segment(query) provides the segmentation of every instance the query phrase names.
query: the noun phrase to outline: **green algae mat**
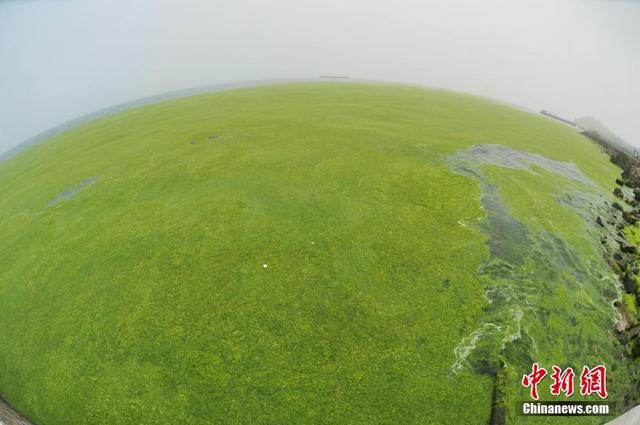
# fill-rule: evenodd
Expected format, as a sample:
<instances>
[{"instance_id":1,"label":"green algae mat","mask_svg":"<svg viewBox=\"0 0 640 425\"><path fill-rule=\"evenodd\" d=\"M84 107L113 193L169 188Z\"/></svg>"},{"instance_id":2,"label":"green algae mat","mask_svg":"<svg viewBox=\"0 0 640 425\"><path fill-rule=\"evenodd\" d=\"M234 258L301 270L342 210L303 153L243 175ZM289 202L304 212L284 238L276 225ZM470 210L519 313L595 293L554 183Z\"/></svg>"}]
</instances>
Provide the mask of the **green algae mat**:
<instances>
[{"instance_id":1,"label":"green algae mat","mask_svg":"<svg viewBox=\"0 0 640 425\"><path fill-rule=\"evenodd\" d=\"M558 423L558 419L517 417L514 403L527 400L529 391L519 383L534 362L574 367L604 363L609 367L609 397L613 402L627 385L623 368L615 368L619 352L613 332L619 285L603 259L593 219L607 200L619 171L598 148L572 129L545 118L472 96L386 84L299 83L230 90L157 103L102 118L39 143L0 163L0 395L37 424L201 424L220 423L485 424L489 420L495 371L506 364L508 423ZM568 418L570 423L599 423L598 418Z\"/></svg>"}]
</instances>

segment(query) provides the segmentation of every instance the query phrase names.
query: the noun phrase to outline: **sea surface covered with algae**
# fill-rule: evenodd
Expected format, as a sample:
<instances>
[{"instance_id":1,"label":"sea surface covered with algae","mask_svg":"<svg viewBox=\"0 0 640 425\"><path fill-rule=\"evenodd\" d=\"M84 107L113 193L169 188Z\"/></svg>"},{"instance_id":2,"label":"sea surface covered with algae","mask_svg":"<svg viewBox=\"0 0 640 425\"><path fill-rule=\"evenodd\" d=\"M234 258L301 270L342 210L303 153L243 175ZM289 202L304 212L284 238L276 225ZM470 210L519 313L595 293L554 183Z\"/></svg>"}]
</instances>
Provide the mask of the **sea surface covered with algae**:
<instances>
[{"instance_id":1,"label":"sea surface covered with algae","mask_svg":"<svg viewBox=\"0 0 640 425\"><path fill-rule=\"evenodd\" d=\"M483 285L487 306L471 332L462 336L455 350L456 360L450 372L456 374L466 367L482 374L494 374L504 366L509 373L506 392L510 423L534 422L544 424L545 418L527 418L516 414L516 402L530 400L529 391L519 382L536 361L551 372L551 366L572 367L579 374L583 366L607 365L609 369L610 401L616 401L618 394L628 388L620 347L612 331L618 313L612 304L620 297L620 284L603 257L599 231L594 225L597 216L610 210L608 193L579 171L573 163L557 161L496 144L484 144L464 149L447 159L456 173L475 179L482 189L481 203L487 215L475 223L460 224L478 226L484 234L491 256L478 270L479 278ZM550 395L548 386L551 382L548 377L540 387L541 400L559 400ZM571 418L572 423L602 423L602 418ZM578 390L570 400L581 400ZM558 418L546 418L546 423L556 423ZM556 224L566 217L565 226Z\"/></svg>"}]
</instances>

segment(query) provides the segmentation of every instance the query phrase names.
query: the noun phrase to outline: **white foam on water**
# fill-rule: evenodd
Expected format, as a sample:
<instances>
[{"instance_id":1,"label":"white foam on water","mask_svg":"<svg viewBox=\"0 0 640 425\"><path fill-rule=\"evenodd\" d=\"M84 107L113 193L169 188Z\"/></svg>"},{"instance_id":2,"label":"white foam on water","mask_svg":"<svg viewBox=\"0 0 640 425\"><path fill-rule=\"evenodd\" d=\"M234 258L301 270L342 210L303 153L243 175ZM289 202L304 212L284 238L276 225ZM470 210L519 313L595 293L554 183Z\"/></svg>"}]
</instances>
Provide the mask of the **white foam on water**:
<instances>
[{"instance_id":1,"label":"white foam on water","mask_svg":"<svg viewBox=\"0 0 640 425\"><path fill-rule=\"evenodd\" d=\"M474 331L468 336L463 338L454 349L454 353L456 357L456 360L450 368L450 372L453 374L457 374L468 364L467 360L469 356L475 349L480 338L483 338L493 332L499 332L502 328L502 327L493 323L483 323L479 328Z\"/></svg>"}]
</instances>

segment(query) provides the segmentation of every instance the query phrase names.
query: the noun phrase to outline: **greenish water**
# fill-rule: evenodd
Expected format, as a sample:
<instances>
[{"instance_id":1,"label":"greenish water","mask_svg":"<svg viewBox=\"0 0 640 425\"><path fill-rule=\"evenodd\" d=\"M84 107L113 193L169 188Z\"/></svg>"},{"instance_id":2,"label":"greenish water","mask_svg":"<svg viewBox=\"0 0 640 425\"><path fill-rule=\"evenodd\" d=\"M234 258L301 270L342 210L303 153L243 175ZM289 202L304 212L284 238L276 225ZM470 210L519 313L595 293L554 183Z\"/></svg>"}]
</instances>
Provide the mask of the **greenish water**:
<instances>
[{"instance_id":1,"label":"greenish water","mask_svg":"<svg viewBox=\"0 0 640 425\"><path fill-rule=\"evenodd\" d=\"M54 136L0 163L0 341L0 394L38 424L183 423L487 423L491 409L492 373L501 360L509 365L509 401L524 399L527 393L517 382L535 360L545 365L615 364L616 348L612 333L616 284L604 263L589 216L607 196L619 172L595 146L566 126L476 97L392 84L293 84L233 90L165 101L109 116ZM466 173L455 157L491 143L519 166L465 160ZM613 370L610 392L614 398L627 383Z\"/></svg>"}]
</instances>

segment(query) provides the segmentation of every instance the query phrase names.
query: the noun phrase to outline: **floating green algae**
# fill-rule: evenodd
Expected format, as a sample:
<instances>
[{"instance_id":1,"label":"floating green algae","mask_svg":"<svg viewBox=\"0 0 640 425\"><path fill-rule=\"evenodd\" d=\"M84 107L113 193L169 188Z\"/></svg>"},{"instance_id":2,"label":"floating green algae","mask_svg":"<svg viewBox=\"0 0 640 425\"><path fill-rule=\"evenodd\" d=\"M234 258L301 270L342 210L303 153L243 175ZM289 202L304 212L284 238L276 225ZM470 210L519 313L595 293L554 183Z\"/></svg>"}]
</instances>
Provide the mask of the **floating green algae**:
<instances>
[{"instance_id":1,"label":"floating green algae","mask_svg":"<svg viewBox=\"0 0 640 425\"><path fill-rule=\"evenodd\" d=\"M473 146L448 158L455 172L477 179L483 192L481 201L487 216L477 224L485 235L491 258L478 270L488 303L481 318L470 333L462 338L456 350L457 360L452 367L454 374L466 367L481 373L494 374L505 365L511 372L507 394L510 423L526 422L545 423L544 418L529 418L516 416L515 402L528 400L528 392L519 383L535 361L549 369L554 365L581 370L583 365L605 364L611 369L610 398L617 401L627 388L623 370L618 369L622 350L612 332L617 313L613 306L614 301L620 298L620 284L604 259L598 233L593 225L597 216L607 210L608 194L578 171L573 164L549 161L539 155L532 156L501 145ZM600 423L600 418L573 418L574 423ZM544 388L541 392L542 399L554 400ZM555 423L556 418L547 418L546 423Z\"/></svg>"}]
</instances>

